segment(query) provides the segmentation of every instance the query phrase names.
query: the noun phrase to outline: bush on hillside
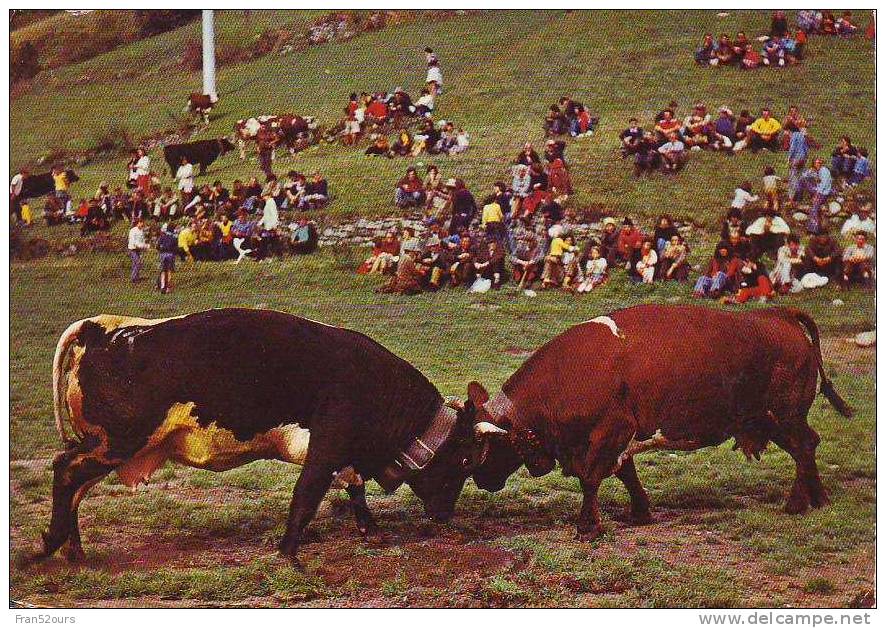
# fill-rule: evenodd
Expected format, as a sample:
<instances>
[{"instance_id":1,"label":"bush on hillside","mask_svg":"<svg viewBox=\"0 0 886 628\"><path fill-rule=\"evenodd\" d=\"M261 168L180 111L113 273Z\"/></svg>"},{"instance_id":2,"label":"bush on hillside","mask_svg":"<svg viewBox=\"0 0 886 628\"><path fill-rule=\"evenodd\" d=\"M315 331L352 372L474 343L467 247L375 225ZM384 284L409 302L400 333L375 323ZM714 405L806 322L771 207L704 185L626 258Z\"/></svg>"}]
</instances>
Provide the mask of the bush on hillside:
<instances>
[{"instance_id":1,"label":"bush on hillside","mask_svg":"<svg viewBox=\"0 0 886 628\"><path fill-rule=\"evenodd\" d=\"M40 70L36 48L30 40L23 43L10 49L10 86L20 81L29 79L36 75Z\"/></svg>"},{"instance_id":2,"label":"bush on hillside","mask_svg":"<svg viewBox=\"0 0 886 628\"><path fill-rule=\"evenodd\" d=\"M30 10L24 9L13 9L9 11L10 31L13 31L43 19L59 12L59 10L39 9L34 9Z\"/></svg>"},{"instance_id":3,"label":"bush on hillside","mask_svg":"<svg viewBox=\"0 0 886 628\"><path fill-rule=\"evenodd\" d=\"M172 30L184 25L198 18L201 14L201 10L136 10L135 12L139 27L139 32L142 37L148 37Z\"/></svg>"}]
</instances>

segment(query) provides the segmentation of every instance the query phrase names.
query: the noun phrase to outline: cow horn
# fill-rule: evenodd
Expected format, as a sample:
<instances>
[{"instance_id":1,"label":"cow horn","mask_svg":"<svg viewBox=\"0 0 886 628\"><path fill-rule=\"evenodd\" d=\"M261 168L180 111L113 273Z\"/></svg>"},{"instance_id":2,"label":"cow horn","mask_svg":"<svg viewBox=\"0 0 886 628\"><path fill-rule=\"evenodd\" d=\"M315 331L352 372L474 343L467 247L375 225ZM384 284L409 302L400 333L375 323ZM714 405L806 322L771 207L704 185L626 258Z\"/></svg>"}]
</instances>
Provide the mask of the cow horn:
<instances>
[{"instance_id":1,"label":"cow horn","mask_svg":"<svg viewBox=\"0 0 886 628\"><path fill-rule=\"evenodd\" d=\"M446 397L445 400L444 405L448 407L457 411L464 411L464 403L457 397Z\"/></svg>"},{"instance_id":2,"label":"cow horn","mask_svg":"<svg viewBox=\"0 0 886 628\"><path fill-rule=\"evenodd\" d=\"M475 435L480 436L496 434L508 434L507 430L501 428L487 421L480 421L474 427Z\"/></svg>"}]
</instances>

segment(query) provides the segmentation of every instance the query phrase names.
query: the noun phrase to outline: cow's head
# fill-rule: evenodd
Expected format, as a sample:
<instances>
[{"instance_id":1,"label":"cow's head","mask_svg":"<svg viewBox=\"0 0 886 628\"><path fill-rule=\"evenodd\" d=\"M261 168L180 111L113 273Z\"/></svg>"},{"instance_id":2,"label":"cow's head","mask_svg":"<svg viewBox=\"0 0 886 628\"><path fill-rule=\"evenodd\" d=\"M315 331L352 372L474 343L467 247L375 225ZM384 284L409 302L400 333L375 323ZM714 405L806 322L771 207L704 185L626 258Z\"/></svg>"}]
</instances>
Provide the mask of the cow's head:
<instances>
[{"instance_id":1,"label":"cow's head","mask_svg":"<svg viewBox=\"0 0 886 628\"><path fill-rule=\"evenodd\" d=\"M69 167L65 172L68 183L73 183L80 180L79 176L71 169Z\"/></svg>"},{"instance_id":2,"label":"cow's head","mask_svg":"<svg viewBox=\"0 0 886 628\"><path fill-rule=\"evenodd\" d=\"M305 116L304 119L306 123L309 130L316 130L318 126L318 122L315 117L311 116Z\"/></svg>"},{"instance_id":3,"label":"cow's head","mask_svg":"<svg viewBox=\"0 0 886 628\"><path fill-rule=\"evenodd\" d=\"M456 410L458 417L452 436L436 453L430 465L420 473L405 480L417 496L423 501L426 513L432 518L439 521L446 521L452 516L456 502L465 482L475 469L482 465L494 442L507 436L507 431L490 423L475 420L477 415L471 399L463 403L457 400L448 401L447 405Z\"/></svg>"},{"instance_id":4,"label":"cow's head","mask_svg":"<svg viewBox=\"0 0 886 628\"><path fill-rule=\"evenodd\" d=\"M218 141L221 154L227 153L226 152L235 150L235 147L231 140L225 137L221 137Z\"/></svg>"},{"instance_id":5,"label":"cow's head","mask_svg":"<svg viewBox=\"0 0 886 628\"><path fill-rule=\"evenodd\" d=\"M469 402L464 405L471 412L470 420L478 424L490 424L507 431L507 437L490 440L488 448L479 464L472 469L472 476L478 487L490 491L497 491L503 488L508 478L525 463L532 476L543 475L551 471L555 464L553 457L543 449L538 434L525 427L515 425L515 408L505 396L491 401L488 393L482 385L476 382L471 382L468 387Z\"/></svg>"}]
</instances>

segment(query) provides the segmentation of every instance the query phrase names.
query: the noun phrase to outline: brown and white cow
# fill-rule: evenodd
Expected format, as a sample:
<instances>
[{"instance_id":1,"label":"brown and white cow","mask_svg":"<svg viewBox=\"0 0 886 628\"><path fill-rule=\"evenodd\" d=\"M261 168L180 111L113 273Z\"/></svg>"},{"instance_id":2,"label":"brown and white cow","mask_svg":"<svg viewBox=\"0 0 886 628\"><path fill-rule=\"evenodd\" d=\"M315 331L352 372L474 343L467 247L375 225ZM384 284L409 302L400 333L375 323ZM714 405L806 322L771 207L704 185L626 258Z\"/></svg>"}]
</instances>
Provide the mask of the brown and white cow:
<instances>
[{"instance_id":1,"label":"brown and white cow","mask_svg":"<svg viewBox=\"0 0 886 628\"><path fill-rule=\"evenodd\" d=\"M204 124L209 124L209 115L214 106L218 101L218 96L214 94L204 94L197 92L192 92L188 98L187 110L201 118Z\"/></svg>"},{"instance_id":2,"label":"brown and white cow","mask_svg":"<svg viewBox=\"0 0 886 628\"><path fill-rule=\"evenodd\" d=\"M569 329L538 350L509 378L492 400L480 383L470 383L467 409L477 414L470 419L489 421L504 431L472 476L480 488L499 491L508 476L525 463L532 475L544 475L559 461L564 475L578 477L585 497L578 522L578 537L589 540L602 533L597 494L600 483L614 473L630 492L632 517L640 523L650 520L649 501L637 474L632 456L651 449L691 450L718 445L731 438L748 458L759 457L771 440L795 459L797 474L785 508L790 514L829 503L814 460L820 437L807 423L807 413L815 397L817 380L821 376L821 392L843 416L852 414L823 371L818 329L808 314L793 308L771 308L739 313L689 306L641 305L602 316Z\"/></svg>"}]
</instances>

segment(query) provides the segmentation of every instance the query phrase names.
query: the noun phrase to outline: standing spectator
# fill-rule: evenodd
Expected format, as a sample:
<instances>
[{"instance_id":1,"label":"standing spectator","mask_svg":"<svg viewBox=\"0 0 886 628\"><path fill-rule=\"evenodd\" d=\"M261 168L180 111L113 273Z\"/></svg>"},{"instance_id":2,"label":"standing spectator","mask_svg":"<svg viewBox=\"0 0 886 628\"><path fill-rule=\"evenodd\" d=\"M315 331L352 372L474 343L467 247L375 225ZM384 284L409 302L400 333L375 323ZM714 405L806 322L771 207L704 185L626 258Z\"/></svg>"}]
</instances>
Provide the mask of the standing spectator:
<instances>
[{"instance_id":1,"label":"standing spectator","mask_svg":"<svg viewBox=\"0 0 886 628\"><path fill-rule=\"evenodd\" d=\"M800 190L800 176L805 164L809 151L809 146L806 134L806 128L805 121L800 120L796 123L790 122L786 128L790 133L790 138L788 146L788 159L789 167L788 190L789 205L795 208Z\"/></svg>"},{"instance_id":2,"label":"standing spectator","mask_svg":"<svg viewBox=\"0 0 886 628\"><path fill-rule=\"evenodd\" d=\"M132 265L131 268L131 282L135 283L140 281L140 271L142 267L142 262L141 257L142 253L150 248L146 241L144 229L144 219L138 216L133 227L129 230L128 239L128 249Z\"/></svg>"},{"instance_id":3,"label":"standing spectator","mask_svg":"<svg viewBox=\"0 0 886 628\"><path fill-rule=\"evenodd\" d=\"M438 57L430 47L425 49L426 55L427 68L426 81L426 85L429 93L435 97L442 94L443 76Z\"/></svg>"},{"instance_id":4,"label":"standing spectator","mask_svg":"<svg viewBox=\"0 0 886 628\"><path fill-rule=\"evenodd\" d=\"M186 156L182 156L180 164L175 174L175 178L178 182L178 187L181 197L182 205L188 205L193 198L195 181L193 164L191 164Z\"/></svg>"},{"instance_id":5,"label":"standing spectator","mask_svg":"<svg viewBox=\"0 0 886 628\"><path fill-rule=\"evenodd\" d=\"M70 183L66 172L61 166L55 166L52 170L52 174L54 185L55 196L61 206L63 212L67 217L71 212L71 198L69 192Z\"/></svg>"},{"instance_id":6,"label":"standing spectator","mask_svg":"<svg viewBox=\"0 0 886 628\"><path fill-rule=\"evenodd\" d=\"M866 148L858 148L858 156L855 163L853 171L848 181L849 186L856 186L861 183L866 179L871 176L870 166L868 158L868 152Z\"/></svg>"},{"instance_id":7,"label":"standing spectator","mask_svg":"<svg viewBox=\"0 0 886 628\"><path fill-rule=\"evenodd\" d=\"M162 226L160 235L157 244L160 262L160 275L158 281L158 289L163 295L172 291L172 284L171 280L172 274L175 268L175 258L178 251L178 240L175 234L174 225L166 223Z\"/></svg>"},{"instance_id":8,"label":"standing spectator","mask_svg":"<svg viewBox=\"0 0 886 628\"><path fill-rule=\"evenodd\" d=\"M452 203L452 216L450 226L450 234L455 234L468 227L476 214L477 210L476 202L474 196L466 188L463 180L459 179L450 179L446 182L446 186L452 190L451 195Z\"/></svg>"},{"instance_id":9,"label":"standing spectator","mask_svg":"<svg viewBox=\"0 0 886 628\"><path fill-rule=\"evenodd\" d=\"M134 166L136 175L136 184L139 190L146 195L150 193L151 189L151 161L144 148L138 148L136 154L137 158Z\"/></svg>"},{"instance_id":10,"label":"standing spectator","mask_svg":"<svg viewBox=\"0 0 886 628\"><path fill-rule=\"evenodd\" d=\"M257 133L256 137L259 165L267 180L274 174L272 166L274 149L278 141L278 136L270 129L262 126Z\"/></svg>"},{"instance_id":11,"label":"standing spectator","mask_svg":"<svg viewBox=\"0 0 886 628\"><path fill-rule=\"evenodd\" d=\"M504 247L507 239L507 234L504 222L504 213L495 196L491 196L487 198L482 210L481 219L481 224L485 230L486 235Z\"/></svg>"},{"instance_id":12,"label":"standing spectator","mask_svg":"<svg viewBox=\"0 0 886 628\"><path fill-rule=\"evenodd\" d=\"M825 166L821 158L816 158L813 163L813 171L816 183L815 186L812 206L807 221L807 230L812 234L816 234L822 231L823 225L823 217L821 211L832 191L832 176L830 170Z\"/></svg>"}]
</instances>

